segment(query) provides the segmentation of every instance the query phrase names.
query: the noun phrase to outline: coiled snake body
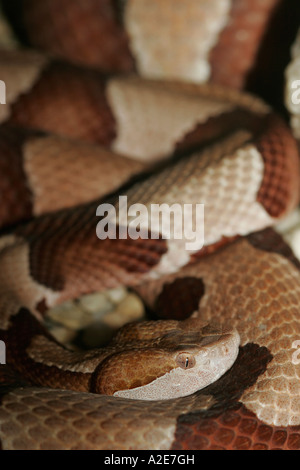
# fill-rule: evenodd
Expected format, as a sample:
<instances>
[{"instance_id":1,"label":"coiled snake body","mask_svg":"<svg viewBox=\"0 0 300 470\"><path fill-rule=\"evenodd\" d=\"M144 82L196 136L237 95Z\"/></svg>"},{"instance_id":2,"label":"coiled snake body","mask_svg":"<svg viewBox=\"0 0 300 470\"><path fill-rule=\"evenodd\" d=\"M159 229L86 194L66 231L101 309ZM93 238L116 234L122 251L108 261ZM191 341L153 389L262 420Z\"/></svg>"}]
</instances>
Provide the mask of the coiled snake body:
<instances>
[{"instance_id":1,"label":"coiled snake body","mask_svg":"<svg viewBox=\"0 0 300 470\"><path fill-rule=\"evenodd\" d=\"M269 228L294 208L299 200L299 168L297 144L284 120L258 98L216 84L226 79L218 74L216 57L223 57L221 43L211 55L212 84L197 84L151 80L133 75L103 78L98 71L60 62L35 52L1 52L1 77L8 85L7 104L0 108L0 165L2 172L0 190L8 202L0 210L2 225L12 227L18 220L29 221L6 230L0 240L0 337L7 347L7 367L0 365L0 442L3 449L111 449L300 448L300 365L293 358L294 342L300 339L300 264L282 238ZM132 287L163 320L125 327L106 350L75 353L63 348L45 330L40 321L46 309L76 296L121 285ZM205 204L205 244L186 251L187 235L193 232L195 219L185 220L184 239L141 236L133 240L127 235L121 239L98 240L96 233L98 204L110 203L119 211L118 194L127 196L128 205L139 203L150 209L154 204ZM130 53L124 30L115 35L117 25L108 22L121 47L119 65L122 70L131 70L135 52L140 74L161 78L153 42L143 55L140 50L149 35L140 31L141 2L127 3L125 18L134 47ZM230 32L223 15L238 14L228 1L210 2L221 14L208 30L221 38ZM201 67L180 67L190 76L180 76L170 63L165 64L167 78L191 79L201 68L207 81L208 66L204 59ZM42 8L50 8L57 2L30 2L24 2L29 26ZM86 13L102 3L104 13L110 11L110 2L87 1ZM48 47L46 35L35 29L38 46ZM248 70L248 57L234 85L241 85ZM92 48L87 64L96 66ZM271 3L261 18L267 18L275 2ZM71 61L83 63L82 58L70 55ZM38 8L30 21L31 8Z\"/></svg>"}]
</instances>

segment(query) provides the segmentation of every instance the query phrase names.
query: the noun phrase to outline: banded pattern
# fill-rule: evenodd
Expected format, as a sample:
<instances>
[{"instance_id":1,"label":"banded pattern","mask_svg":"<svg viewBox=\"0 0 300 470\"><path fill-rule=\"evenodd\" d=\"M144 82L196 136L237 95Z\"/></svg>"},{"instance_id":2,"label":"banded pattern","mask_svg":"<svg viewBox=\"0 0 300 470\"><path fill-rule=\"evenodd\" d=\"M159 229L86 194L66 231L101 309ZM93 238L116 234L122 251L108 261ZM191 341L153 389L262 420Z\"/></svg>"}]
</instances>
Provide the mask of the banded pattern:
<instances>
[{"instance_id":1,"label":"banded pattern","mask_svg":"<svg viewBox=\"0 0 300 470\"><path fill-rule=\"evenodd\" d=\"M262 63L267 47L277 34L276 23L287 6L282 0L188 0L183 4L182 0L71 0L18 0L3 3L6 12L17 20L16 27L23 38L42 52L26 51L0 52L1 79L7 83L7 104L0 107L0 196L8 201L0 210L0 226L6 228L0 239L0 339L6 343L8 366L0 366L0 449L300 449L300 365L295 358L295 341L299 341L300 263L277 234L269 229L300 202L298 145L286 123L264 101L236 90L258 84L262 72L272 61ZM163 320L124 327L105 350L70 351L54 340L41 322L47 308L87 293L122 285L134 289ZM130 237L130 220L117 222L125 237L97 239L98 205L111 204L117 219L123 208L118 196L127 196L127 206L142 205L137 238ZM160 213L170 217L169 208L176 204L181 208L201 203L205 205L205 240L196 237L191 249L186 248L199 222L192 211L184 219L183 236L178 240L175 217L171 223L171 238L166 237L167 227ZM149 212L157 230L153 239L149 224ZM290 39L288 34L283 38L282 53ZM185 40L187 26L191 40ZM102 71L120 74L104 76Z\"/></svg>"},{"instance_id":2,"label":"banded pattern","mask_svg":"<svg viewBox=\"0 0 300 470\"><path fill-rule=\"evenodd\" d=\"M194 81L200 83L208 80L229 87L245 88L250 78L259 74L266 58L264 53L265 45L277 39L278 20L290 19L296 12L296 3L289 2L289 8L285 9L286 2L279 0L214 0L206 1L190 0L183 5L181 0L148 1L144 0L77 0L75 4L73 0L15 0L12 7L11 0L3 0L5 9L22 38L26 37L28 43L52 55L77 64L95 67L107 72L127 72L136 70L145 77ZM277 50L276 58L278 63L278 55L282 51ZM277 28L272 27L275 21Z\"/></svg>"}]
</instances>

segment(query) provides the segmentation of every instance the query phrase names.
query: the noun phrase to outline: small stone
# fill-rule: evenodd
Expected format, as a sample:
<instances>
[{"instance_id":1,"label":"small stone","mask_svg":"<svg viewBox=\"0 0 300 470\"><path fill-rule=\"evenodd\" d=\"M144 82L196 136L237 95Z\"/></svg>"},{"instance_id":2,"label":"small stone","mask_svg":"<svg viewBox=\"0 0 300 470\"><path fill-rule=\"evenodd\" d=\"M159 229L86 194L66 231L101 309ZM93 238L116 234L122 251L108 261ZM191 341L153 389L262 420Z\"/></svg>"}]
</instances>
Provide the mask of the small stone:
<instances>
[{"instance_id":1,"label":"small stone","mask_svg":"<svg viewBox=\"0 0 300 470\"><path fill-rule=\"evenodd\" d=\"M91 324L94 320L92 314L82 309L79 304L71 301L68 301L51 309L47 312L47 316L53 321L59 324L71 329L78 330L87 326Z\"/></svg>"},{"instance_id":2,"label":"small stone","mask_svg":"<svg viewBox=\"0 0 300 470\"><path fill-rule=\"evenodd\" d=\"M97 317L102 315L114 309L114 306L108 297L103 293L94 293L92 294L86 295L80 298L78 302L84 310L93 314L96 314Z\"/></svg>"},{"instance_id":3,"label":"small stone","mask_svg":"<svg viewBox=\"0 0 300 470\"><path fill-rule=\"evenodd\" d=\"M128 292L126 288L122 287L114 289L112 289L107 291L106 294L109 300L114 304L119 304L128 294Z\"/></svg>"},{"instance_id":4,"label":"small stone","mask_svg":"<svg viewBox=\"0 0 300 470\"><path fill-rule=\"evenodd\" d=\"M132 293L130 293L118 305L116 310L129 321L131 321L138 320L142 318L145 312L144 306L140 298L136 295Z\"/></svg>"},{"instance_id":5,"label":"small stone","mask_svg":"<svg viewBox=\"0 0 300 470\"><path fill-rule=\"evenodd\" d=\"M66 345L72 342L75 338L77 334L75 330L63 327L64 326L53 326L50 331L52 335L58 342L63 344Z\"/></svg>"},{"instance_id":6,"label":"small stone","mask_svg":"<svg viewBox=\"0 0 300 470\"><path fill-rule=\"evenodd\" d=\"M108 343L119 328L132 321L139 321L145 319L145 311L142 301L134 294L129 293L121 302L116 309L103 315L100 321L93 324L85 329L82 335L82 341L86 348L95 348L103 346Z\"/></svg>"},{"instance_id":7,"label":"small stone","mask_svg":"<svg viewBox=\"0 0 300 470\"><path fill-rule=\"evenodd\" d=\"M120 328L125 324L132 320L129 319L128 321L128 317L123 315L123 314L116 310L115 310L104 316L102 320L103 324L104 324L115 330L119 329Z\"/></svg>"}]
</instances>

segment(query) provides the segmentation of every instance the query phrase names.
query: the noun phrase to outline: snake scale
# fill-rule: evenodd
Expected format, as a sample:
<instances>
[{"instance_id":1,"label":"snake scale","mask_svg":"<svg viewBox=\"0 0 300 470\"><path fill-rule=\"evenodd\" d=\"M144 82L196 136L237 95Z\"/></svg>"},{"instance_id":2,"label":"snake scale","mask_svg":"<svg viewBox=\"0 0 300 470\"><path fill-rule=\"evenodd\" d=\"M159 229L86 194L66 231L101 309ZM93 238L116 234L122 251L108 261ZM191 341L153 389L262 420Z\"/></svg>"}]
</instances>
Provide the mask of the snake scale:
<instances>
[{"instance_id":1,"label":"snake scale","mask_svg":"<svg viewBox=\"0 0 300 470\"><path fill-rule=\"evenodd\" d=\"M24 43L31 48L0 51L0 79L6 83L6 104L0 104L0 192L3 202L0 207L0 339L6 344L6 365L0 365L0 449L195 449L300 449L300 364L293 357L295 341L300 340L300 262L272 226L293 210L299 202L299 148L284 115L261 99L260 88L266 49L273 58L279 16L283 21L287 3L279 0L254 1L246 0L75 0L21 0L1 3ZM125 326L104 350L70 351L53 339L41 320L49 307L94 291L102 291L122 285L135 290L160 320ZM133 239L126 224L124 237L100 240L96 233L98 206L105 202L120 212L119 195L127 196L128 205L141 204L147 208L160 204L205 204L205 241L186 250L186 243L195 225L194 215L184 222L184 238L165 238L162 232L152 239L144 229ZM257 91L258 98L244 90Z\"/></svg>"}]
</instances>

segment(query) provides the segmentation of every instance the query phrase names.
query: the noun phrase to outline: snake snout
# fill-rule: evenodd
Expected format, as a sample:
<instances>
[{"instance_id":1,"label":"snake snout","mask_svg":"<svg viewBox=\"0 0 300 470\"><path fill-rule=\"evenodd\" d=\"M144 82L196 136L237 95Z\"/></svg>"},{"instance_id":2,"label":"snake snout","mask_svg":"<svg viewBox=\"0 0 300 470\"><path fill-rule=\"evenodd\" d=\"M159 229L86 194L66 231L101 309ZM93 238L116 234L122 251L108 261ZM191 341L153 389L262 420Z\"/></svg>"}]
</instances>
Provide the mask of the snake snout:
<instances>
[{"instance_id":1,"label":"snake snout","mask_svg":"<svg viewBox=\"0 0 300 470\"><path fill-rule=\"evenodd\" d=\"M232 367L238 355L240 342L240 337L238 332L235 328L223 330L223 333L218 336L212 336L205 341L200 348L196 360L200 375L205 376L205 381L212 383L217 380L228 370Z\"/></svg>"}]
</instances>

